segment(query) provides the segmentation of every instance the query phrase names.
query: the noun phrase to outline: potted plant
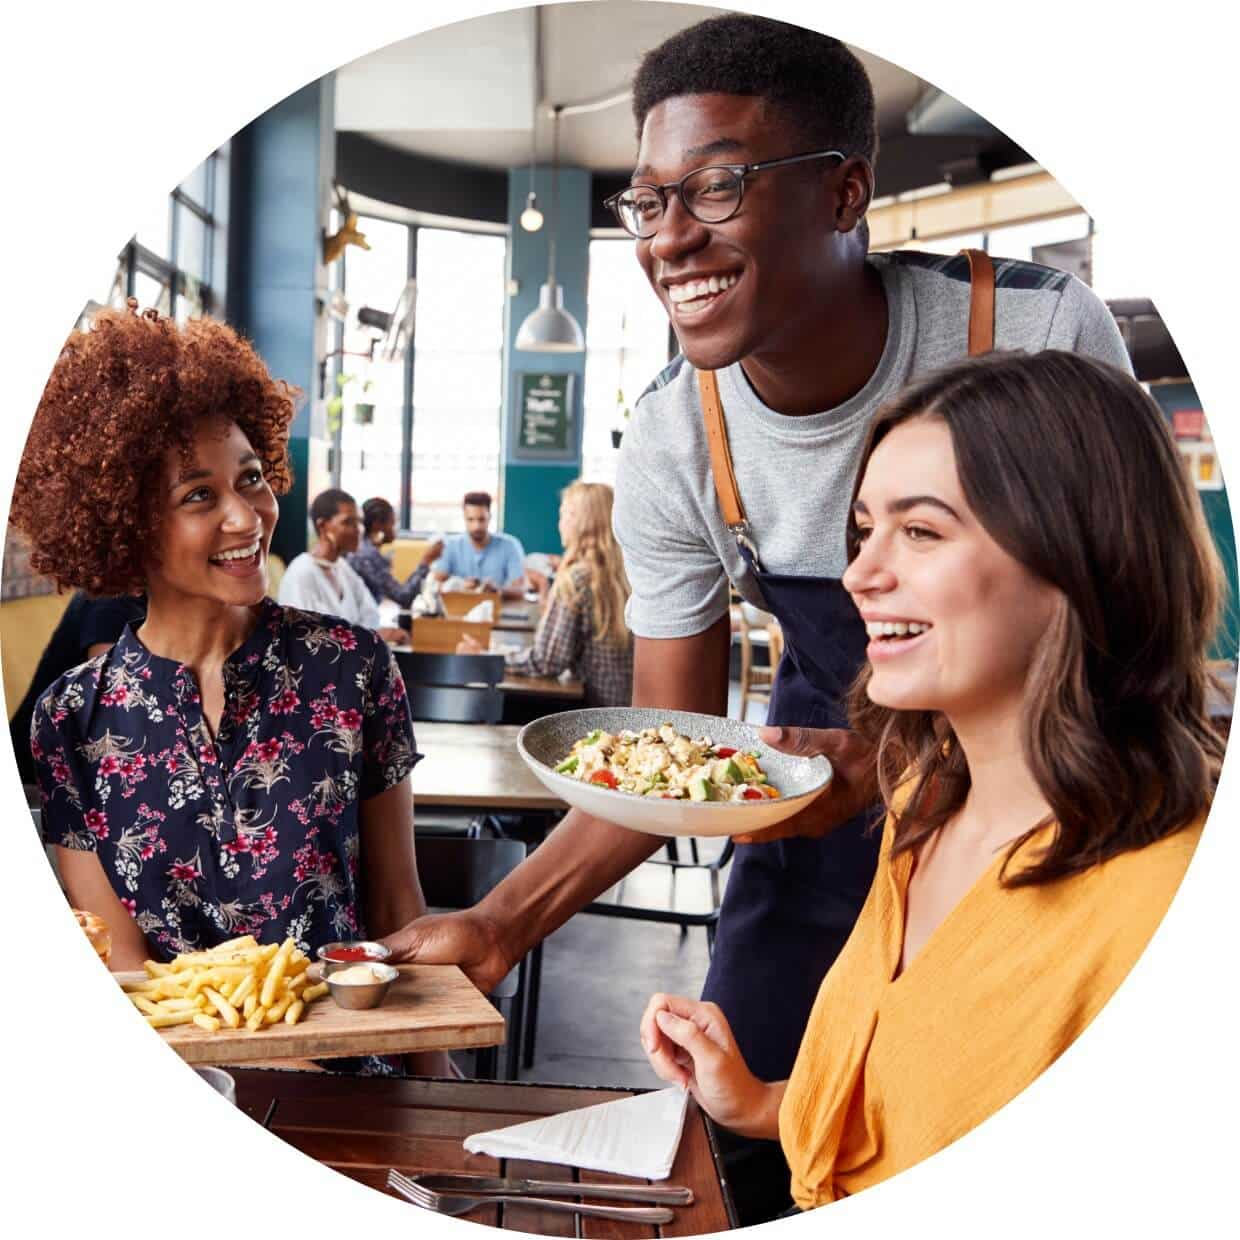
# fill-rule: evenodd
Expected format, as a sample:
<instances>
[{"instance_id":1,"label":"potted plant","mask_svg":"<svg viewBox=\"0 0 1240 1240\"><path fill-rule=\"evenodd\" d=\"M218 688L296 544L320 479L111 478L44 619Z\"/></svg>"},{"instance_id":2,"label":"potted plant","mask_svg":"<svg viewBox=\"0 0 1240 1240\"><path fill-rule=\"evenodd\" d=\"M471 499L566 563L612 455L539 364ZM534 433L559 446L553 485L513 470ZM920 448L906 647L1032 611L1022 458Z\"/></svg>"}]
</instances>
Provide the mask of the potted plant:
<instances>
[{"instance_id":1,"label":"potted plant","mask_svg":"<svg viewBox=\"0 0 1240 1240\"><path fill-rule=\"evenodd\" d=\"M354 419L357 424L368 425L373 423L375 410L375 406L371 401L362 400L354 404ZM373 385L373 381L367 378L362 384L362 395L366 396L370 391Z\"/></svg>"},{"instance_id":2,"label":"potted plant","mask_svg":"<svg viewBox=\"0 0 1240 1240\"><path fill-rule=\"evenodd\" d=\"M344 404L343 395L343 389L356 377L351 374L343 372L338 372L335 377L336 394L327 401L326 408L328 434L332 436L338 433L341 428L342 416Z\"/></svg>"},{"instance_id":3,"label":"potted plant","mask_svg":"<svg viewBox=\"0 0 1240 1240\"><path fill-rule=\"evenodd\" d=\"M619 389L617 393L617 420L620 426L612 428L611 435L613 448L619 449L623 438L624 430L631 415L631 411L625 400L623 390Z\"/></svg>"}]
</instances>

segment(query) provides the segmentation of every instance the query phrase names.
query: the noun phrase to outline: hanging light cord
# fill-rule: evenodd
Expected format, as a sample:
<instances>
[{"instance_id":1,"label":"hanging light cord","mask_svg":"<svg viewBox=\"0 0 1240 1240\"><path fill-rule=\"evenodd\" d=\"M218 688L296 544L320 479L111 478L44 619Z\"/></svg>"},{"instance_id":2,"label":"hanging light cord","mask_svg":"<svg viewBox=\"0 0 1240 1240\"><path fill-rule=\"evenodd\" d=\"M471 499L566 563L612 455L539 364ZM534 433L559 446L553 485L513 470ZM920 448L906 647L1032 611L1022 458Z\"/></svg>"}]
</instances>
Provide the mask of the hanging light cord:
<instances>
[{"instance_id":1,"label":"hanging light cord","mask_svg":"<svg viewBox=\"0 0 1240 1240\"><path fill-rule=\"evenodd\" d=\"M537 155L537 122L538 110L535 106L531 131L531 138L529 172L529 195L535 196L535 166Z\"/></svg>"},{"instance_id":2,"label":"hanging light cord","mask_svg":"<svg viewBox=\"0 0 1240 1240\"><path fill-rule=\"evenodd\" d=\"M556 239L558 228L558 186L559 164L559 121L561 109L560 104L553 107L553 164L551 226L549 241L549 271L548 282L553 288L555 284Z\"/></svg>"}]
</instances>

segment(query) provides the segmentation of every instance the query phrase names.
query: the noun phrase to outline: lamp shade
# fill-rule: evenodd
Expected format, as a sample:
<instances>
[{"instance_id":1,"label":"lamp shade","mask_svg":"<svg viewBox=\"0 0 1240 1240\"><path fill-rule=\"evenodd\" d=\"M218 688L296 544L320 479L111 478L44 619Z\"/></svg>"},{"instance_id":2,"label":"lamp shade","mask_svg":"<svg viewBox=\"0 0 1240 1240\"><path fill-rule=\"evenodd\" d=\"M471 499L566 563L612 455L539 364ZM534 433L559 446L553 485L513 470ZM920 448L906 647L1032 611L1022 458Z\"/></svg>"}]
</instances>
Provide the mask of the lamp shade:
<instances>
[{"instance_id":1,"label":"lamp shade","mask_svg":"<svg viewBox=\"0 0 1240 1240\"><path fill-rule=\"evenodd\" d=\"M584 350L583 332L577 322L563 307L563 288L550 279L540 287L538 308L528 315L520 327L515 342L515 348L519 350L541 352L579 352Z\"/></svg>"}]
</instances>

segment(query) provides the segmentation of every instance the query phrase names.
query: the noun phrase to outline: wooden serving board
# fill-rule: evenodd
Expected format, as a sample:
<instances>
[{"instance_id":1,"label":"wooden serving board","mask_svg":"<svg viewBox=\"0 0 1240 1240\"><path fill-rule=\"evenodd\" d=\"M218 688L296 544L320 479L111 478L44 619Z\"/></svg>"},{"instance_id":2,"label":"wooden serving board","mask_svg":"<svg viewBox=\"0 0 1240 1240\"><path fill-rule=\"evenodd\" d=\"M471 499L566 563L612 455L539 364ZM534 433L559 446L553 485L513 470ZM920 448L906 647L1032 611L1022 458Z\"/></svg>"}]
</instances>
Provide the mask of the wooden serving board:
<instances>
[{"instance_id":1,"label":"wooden serving board","mask_svg":"<svg viewBox=\"0 0 1240 1240\"><path fill-rule=\"evenodd\" d=\"M252 1033L244 1027L209 1032L191 1024L170 1027L156 1031L187 1063L203 1065L230 1064L289 1059L327 1059L346 1056L484 1047L503 1044L505 1024L498 1012L456 966L402 965L383 1003L378 1008L356 1011L339 1008L329 993L314 1001L296 1026L281 1022ZM144 973L115 973L118 982L142 980Z\"/></svg>"}]
</instances>

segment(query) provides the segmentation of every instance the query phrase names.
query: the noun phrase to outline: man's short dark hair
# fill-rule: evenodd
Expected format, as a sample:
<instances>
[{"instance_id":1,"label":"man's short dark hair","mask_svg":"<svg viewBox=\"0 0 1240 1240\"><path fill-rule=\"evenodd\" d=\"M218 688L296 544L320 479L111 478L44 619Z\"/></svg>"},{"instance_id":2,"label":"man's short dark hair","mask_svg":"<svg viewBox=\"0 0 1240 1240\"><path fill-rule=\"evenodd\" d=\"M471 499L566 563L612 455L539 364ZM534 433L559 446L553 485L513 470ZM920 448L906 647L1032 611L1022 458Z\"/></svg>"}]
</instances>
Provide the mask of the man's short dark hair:
<instances>
[{"instance_id":1,"label":"man's short dark hair","mask_svg":"<svg viewBox=\"0 0 1240 1240\"><path fill-rule=\"evenodd\" d=\"M639 140L646 116L653 107L674 96L709 93L759 96L776 105L803 134L810 147L833 148L874 161L878 144L873 89L861 62L840 40L797 26L751 15L730 14L703 21L676 34L644 56L633 81L633 107Z\"/></svg>"},{"instance_id":2,"label":"man's short dark hair","mask_svg":"<svg viewBox=\"0 0 1240 1240\"><path fill-rule=\"evenodd\" d=\"M463 506L476 506L485 508L489 511L492 506L492 498L489 493L482 491L472 491L465 494L463 501Z\"/></svg>"}]
</instances>

